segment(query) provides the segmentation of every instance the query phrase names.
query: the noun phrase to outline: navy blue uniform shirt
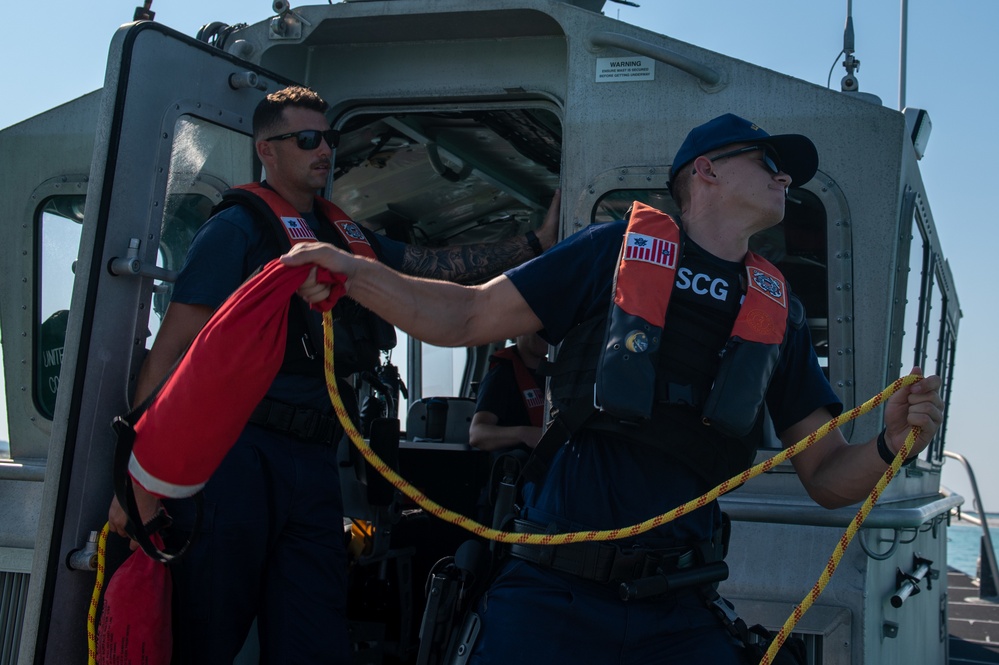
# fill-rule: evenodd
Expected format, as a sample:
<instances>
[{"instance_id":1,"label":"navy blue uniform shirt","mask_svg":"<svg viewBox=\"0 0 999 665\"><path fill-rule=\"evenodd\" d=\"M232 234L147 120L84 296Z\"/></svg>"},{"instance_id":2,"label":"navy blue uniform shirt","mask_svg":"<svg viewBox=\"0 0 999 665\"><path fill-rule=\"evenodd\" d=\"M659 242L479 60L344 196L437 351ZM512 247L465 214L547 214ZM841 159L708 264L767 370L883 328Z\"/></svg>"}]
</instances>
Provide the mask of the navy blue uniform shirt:
<instances>
[{"instance_id":1,"label":"navy blue uniform shirt","mask_svg":"<svg viewBox=\"0 0 999 665\"><path fill-rule=\"evenodd\" d=\"M556 522L563 529L606 529L630 526L666 512L712 489L691 471L660 450L628 442L625 438L584 429L558 450L544 484L525 488L525 518L543 523ZM505 272L545 327L541 335L554 345L561 341L572 327L609 310L611 291L626 223L622 221L589 226L532 261ZM765 399L778 433L824 406L837 414L843 408L819 366L806 325L791 331ZM709 539L719 518L716 502L638 539L675 544ZM723 288L710 289L709 284L732 273L730 263L705 254L697 260L698 270L712 272L699 281L703 288L674 291L672 300L683 297L696 304L699 297L704 308L714 307ZM727 292L725 298L740 296Z\"/></svg>"}]
</instances>

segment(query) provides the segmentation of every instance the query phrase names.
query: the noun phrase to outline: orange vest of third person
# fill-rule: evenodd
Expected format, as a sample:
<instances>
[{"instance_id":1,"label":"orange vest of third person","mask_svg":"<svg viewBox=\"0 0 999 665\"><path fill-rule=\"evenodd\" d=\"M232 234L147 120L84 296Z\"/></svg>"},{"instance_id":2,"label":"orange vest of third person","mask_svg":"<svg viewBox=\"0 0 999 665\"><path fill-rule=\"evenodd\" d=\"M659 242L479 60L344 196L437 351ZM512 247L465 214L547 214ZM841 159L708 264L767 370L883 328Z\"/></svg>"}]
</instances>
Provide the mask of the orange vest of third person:
<instances>
[{"instance_id":1,"label":"orange vest of third person","mask_svg":"<svg viewBox=\"0 0 999 665\"><path fill-rule=\"evenodd\" d=\"M530 424L535 427L542 427L544 419L544 398L543 394L530 370L522 360L515 347L507 347L493 354L491 358L501 362L505 361L511 364L516 382L524 405L530 420Z\"/></svg>"}]
</instances>

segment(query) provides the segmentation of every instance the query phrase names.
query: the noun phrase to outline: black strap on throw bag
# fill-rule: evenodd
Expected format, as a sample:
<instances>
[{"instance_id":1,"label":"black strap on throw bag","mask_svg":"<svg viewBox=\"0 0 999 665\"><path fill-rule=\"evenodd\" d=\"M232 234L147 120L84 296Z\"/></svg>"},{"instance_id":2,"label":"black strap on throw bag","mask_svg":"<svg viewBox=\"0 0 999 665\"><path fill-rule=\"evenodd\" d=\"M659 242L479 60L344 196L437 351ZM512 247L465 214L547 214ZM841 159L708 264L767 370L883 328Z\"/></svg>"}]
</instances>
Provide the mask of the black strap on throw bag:
<instances>
[{"instance_id":1,"label":"black strap on throw bag","mask_svg":"<svg viewBox=\"0 0 999 665\"><path fill-rule=\"evenodd\" d=\"M171 370L152 394L135 409L123 416L115 417L110 425L115 437L115 445L112 475L114 493L127 518L125 531L151 559L163 563L170 563L186 553L195 539L203 520L204 508L203 493L200 489L192 498L195 502L195 517L193 527L185 542L177 548L158 548L151 539L151 535L171 525L172 521L163 508L147 523L143 523L136 501L128 466L136 436L134 425L152 402L172 372Z\"/></svg>"}]
</instances>

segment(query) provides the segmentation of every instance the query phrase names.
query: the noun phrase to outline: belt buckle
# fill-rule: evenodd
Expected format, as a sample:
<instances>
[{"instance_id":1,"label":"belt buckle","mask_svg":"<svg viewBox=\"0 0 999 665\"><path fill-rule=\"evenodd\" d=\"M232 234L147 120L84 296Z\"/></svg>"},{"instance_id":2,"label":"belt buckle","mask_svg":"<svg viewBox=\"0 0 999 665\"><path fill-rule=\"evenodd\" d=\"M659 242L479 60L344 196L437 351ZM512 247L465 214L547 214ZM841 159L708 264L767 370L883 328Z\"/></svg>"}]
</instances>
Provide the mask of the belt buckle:
<instances>
[{"instance_id":1,"label":"belt buckle","mask_svg":"<svg viewBox=\"0 0 999 665\"><path fill-rule=\"evenodd\" d=\"M291 424L290 431L304 441L310 441L314 440L317 428L317 424L316 420L317 412L311 409L297 408L294 413Z\"/></svg>"},{"instance_id":2,"label":"belt buckle","mask_svg":"<svg viewBox=\"0 0 999 665\"><path fill-rule=\"evenodd\" d=\"M648 557L648 551L643 548L633 547L625 549L619 547L615 553L609 575L609 581L614 582L630 581L643 576L643 569Z\"/></svg>"},{"instance_id":3,"label":"belt buckle","mask_svg":"<svg viewBox=\"0 0 999 665\"><path fill-rule=\"evenodd\" d=\"M337 440L333 439L338 430L339 422L335 415L328 415L318 410L311 412L311 416L309 429L310 435L310 440L317 443L321 443L332 446L337 445Z\"/></svg>"},{"instance_id":4,"label":"belt buckle","mask_svg":"<svg viewBox=\"0 0 999 665\"><path fill-rule=\"evenodd\" d=\"M318 412L317 417L317 432L319 441L331 445L336 445L337 441L333 439L339 423L335 415L326 415Z\"/></svg>"},{"instance_id":5,"label":"belt buckle","mask_svg":"<svg viewBox=\"0 0 999 665\"><path fill-rule=\"evenodd\" d=\"M644 576L663 573L668 573L693 566L695 562L695 551L691 549L683 551L672 551L660 553L651 552L647 558L642 574Z\"/></svg>"}]
</instances>

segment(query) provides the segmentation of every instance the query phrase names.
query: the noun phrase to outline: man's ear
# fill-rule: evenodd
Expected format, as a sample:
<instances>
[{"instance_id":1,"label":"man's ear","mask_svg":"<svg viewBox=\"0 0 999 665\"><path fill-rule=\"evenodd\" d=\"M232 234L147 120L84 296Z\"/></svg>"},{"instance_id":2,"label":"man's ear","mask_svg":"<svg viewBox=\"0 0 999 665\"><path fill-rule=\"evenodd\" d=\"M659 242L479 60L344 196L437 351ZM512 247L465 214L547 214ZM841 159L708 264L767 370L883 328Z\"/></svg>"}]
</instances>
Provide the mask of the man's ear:
<instances>
[{"instance_id":1,"label":"man's ear","mask_svg":"<svg viewBox=\"0 0 999 665\"><path fill-rule=\"evenodd\" d=\"M713 170L713 164L710 159L704 156L698 156L693 162L691 167L692 171L692 176L701 176L702 178L713 179L717 176L716 175Z\"/></svg>"},{"instance_id":2,"label":"man's ear","mask_svg":"<svg viewBox=\"0 0 999 665\"><path fill-rule=\"evenodd\" d=\"M273 147L270 141L260 140L255 142L255 148L258 156L263 163L265 158L270 158L274 156Z\"/></svg>"}]
</instances>

